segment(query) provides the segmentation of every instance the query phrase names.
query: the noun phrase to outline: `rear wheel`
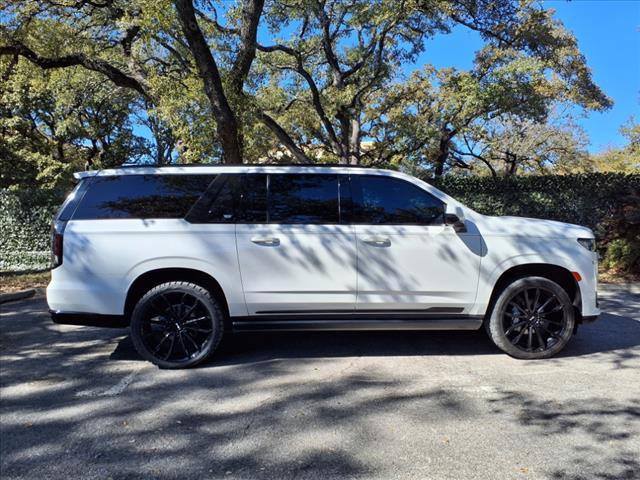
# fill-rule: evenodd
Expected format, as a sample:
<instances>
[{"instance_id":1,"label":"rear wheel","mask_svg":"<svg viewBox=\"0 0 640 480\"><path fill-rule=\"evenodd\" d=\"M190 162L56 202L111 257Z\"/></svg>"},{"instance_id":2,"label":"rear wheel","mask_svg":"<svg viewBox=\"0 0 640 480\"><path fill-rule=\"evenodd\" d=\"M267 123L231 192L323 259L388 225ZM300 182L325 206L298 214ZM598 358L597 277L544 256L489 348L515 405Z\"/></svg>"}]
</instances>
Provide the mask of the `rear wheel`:
<instances>
[{"instance_id":1,"label":"rear wheel","mask_svg":"<svg viewBox=\"0 0 640 480\"><path fill-rule=\"evenodd\" d=\"M540 277L529 277L514 281L501 292L488 320L487 329L492 340L498 347L513 357L523 359L538 359L551 357L563 349L571 338L575 323L575 315L572 303L566 291L559 285L548 279Z\"/></svg>"},{"instance_id":2,"label":"rear wheel","mask_svg":"<svg viewBox=\"0 0 640 480\"><path fill-rule=\"evenodd\" d=\"M135 348L142 357L162 368L187 368L202 362L216 350L222 338L224 330L224 316L217 302L206 289L196 284L185 282L168 282L157 286L148 291L138 302L133 310L131 322L131 335Z\"/></svg>"}]
</instances>

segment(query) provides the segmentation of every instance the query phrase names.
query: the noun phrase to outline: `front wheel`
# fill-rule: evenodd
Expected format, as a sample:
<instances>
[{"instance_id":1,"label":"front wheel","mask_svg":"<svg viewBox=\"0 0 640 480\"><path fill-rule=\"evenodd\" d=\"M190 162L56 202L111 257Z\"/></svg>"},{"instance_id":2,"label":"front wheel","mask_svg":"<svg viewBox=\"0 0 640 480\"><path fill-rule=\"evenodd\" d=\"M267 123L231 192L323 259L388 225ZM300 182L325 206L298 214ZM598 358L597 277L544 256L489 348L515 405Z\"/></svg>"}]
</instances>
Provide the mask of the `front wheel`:
<instances>
[{"instance_id":1,"label":"front wheel","mask_svg":"<svg viewBox=\"0 0 640 480\"><path fill-rule=\"evenodd\" d=\"M487 328L490 337L499 348L511 356L521 359L539 359L551 357L563 349L571 338L575 323L575 315L572 303L566 291L558 284L548 279L540 277L529 277L514 281L501 292L488 319Z\"/></svg>"},{"instance_id":2,"label":"front wheel","mask_svg":"<svg viewBox=\"0 0 640 480\"><path fill-rule=\"evenodd\" d=\"M191 367L203 361L216 350L222 338L224 326L223 314L216 301L206 289L196 284L185 282L168 282L157 286L148 291L138 302L133 311L131 322L131 335L134 346L142 357L162 368L184 368Z\"/></svg>"}]
</instances>

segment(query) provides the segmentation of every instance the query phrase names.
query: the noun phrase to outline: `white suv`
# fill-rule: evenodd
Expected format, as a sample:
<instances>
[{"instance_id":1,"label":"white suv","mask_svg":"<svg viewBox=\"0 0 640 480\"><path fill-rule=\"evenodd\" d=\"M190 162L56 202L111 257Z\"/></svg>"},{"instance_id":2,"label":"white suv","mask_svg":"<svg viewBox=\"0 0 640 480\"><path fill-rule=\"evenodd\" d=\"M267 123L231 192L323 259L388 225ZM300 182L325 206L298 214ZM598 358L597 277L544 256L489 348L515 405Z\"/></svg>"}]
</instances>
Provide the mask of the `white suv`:
<instances>
[{"instance_id":1,"label":"white suv","mask_svg":"<svg viewBox=\"0 0 640 480\"><path fill-rule=\"evenodd\" d=\"M475 330L484 326L497 347L517 358L534 359L552 356L564 348L580 322L592 321L600 314L597 303L597 258L594 235L588 228L552 221L480 215L429 184L399 172L361 168L318 166L246 166L134 167L78 173L79 184L61 208L55 220L52 235L54 271L46 295L55 323L109 326L130 325L134 345L144 358L164 368L192 367L214 352L226 332L278 330Z\"/></svg>"}]
</instances>

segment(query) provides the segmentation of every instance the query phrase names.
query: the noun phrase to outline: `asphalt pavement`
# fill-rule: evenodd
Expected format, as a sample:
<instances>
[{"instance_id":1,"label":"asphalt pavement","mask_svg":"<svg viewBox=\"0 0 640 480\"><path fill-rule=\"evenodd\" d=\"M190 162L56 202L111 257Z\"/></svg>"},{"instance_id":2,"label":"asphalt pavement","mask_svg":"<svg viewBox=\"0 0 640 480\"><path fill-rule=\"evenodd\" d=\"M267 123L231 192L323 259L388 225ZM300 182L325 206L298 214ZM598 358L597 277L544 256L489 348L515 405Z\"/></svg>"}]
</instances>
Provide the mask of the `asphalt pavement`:
<instances>
[{"instance_id":1,"label":"asphalt pavement","mask_svg":"<svg viewBox=\"0 0 640 480\"><path fill-rule=\"evenodd\" d=\"M596 323L581 327L569 346L556 358L539 361L514 360L497 350L482 332L416 332L243 334L227 341L220 353L198 369L164 372L138 358L126 331L54 325L50 320L42 296L0 305L0 479L129 479L140 478L183 479L316 479L351 478L374 479L640 479L640 293L637 287L605 288L601 295L604 314Z\"/></svg>"}]
</instances>

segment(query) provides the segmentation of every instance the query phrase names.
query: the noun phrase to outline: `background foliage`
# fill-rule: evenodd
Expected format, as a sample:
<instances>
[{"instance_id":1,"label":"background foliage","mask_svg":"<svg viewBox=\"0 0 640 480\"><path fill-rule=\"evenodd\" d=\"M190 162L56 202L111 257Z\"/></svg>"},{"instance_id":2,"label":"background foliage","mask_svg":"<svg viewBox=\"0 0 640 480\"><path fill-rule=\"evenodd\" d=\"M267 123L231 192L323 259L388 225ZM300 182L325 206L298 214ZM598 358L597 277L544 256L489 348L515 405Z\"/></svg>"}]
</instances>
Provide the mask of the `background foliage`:
<instances>
[{"instance_id":1,"label":"background foliage","mask_svg":"<svg viewBox=\"0 0 640 480\"><path fill-rule=\"evenodd\" d=\"M609 109L613 103L595 82L576 38L544 3L533 0L0 0L0 160L3 167L0 188L31 183L52 187L72 169L109 167L125 162L315 162L394 166L407 161L437 177L450 172L469 172L499 176L534 173L639 169L639 157L615 148L595 162L586 151L587 140L573 116ZM451 33L455 29L466 29L483 39L468 68L437 67L429 62L429 46L434 37Z\"/></svg>"},{"instance_id":2,"label":"background foliage","mask_svg":"<svg viewBox=\"0 0 640 480\"><path fill-rule=\"evenodd\" d=\"M446 176L431 183L481 213L491 215L512 215L551 219L588 226L596 233L603 267L626 273L640 273L640 175L613 173L592 173L590 174L531 176L500 178L465 176ZM0 271L30 270L47 268L49 261L49 234L51 218L64 196L60 190L33 190L13 191L1 190L0 228L4 234L0 238Z\"/></svg>"},{"instance_id":3,"label":"background foliage","mask_svg":"<svg viewBox=\"0 0 640 480\"><path fill-rule=\"evenodd\" d=\"M506 215L548 219L588 226L595 232L603 268L626 273L640 273L640 174L591 173L589 174L524 176L496 178L488 177L466 177L446 176L432 182L444 191L481 213L489 215Z\"/></svg>"},{"instance_id":4,"label":"background foliage","mask_svg":"<svg viewBox=\"0 0 640 480\"><path fill-rule=\"evenodd\" d=\"M17 191L0 190L0 230L2 234L0 238L0 271L16 271L41 270L49 267L51 251L50 244L50 232L52 218L64 198L63 192L59 190L46 190L38 189Z\"/></svg>"},{"instance_id":5,"label":"background foliage","mask_svg":"<svg viewBox=\"0 0 640 480\"><path fill-rule=\"evenodd\" d=\"M587 149L589 140L576 121L579 116L611 108L612 101L596 82L573 33L563 25L547 2L536 0L0 0L0 168L1 210L0 269L41 268L47 264L49 219L69 185L72 171L115 167L123 163L174 164L178 163L309 162L353 164L400 169L427 178L482 212L543 217L589 225L598 233L609 269L637 269L637 180L640 169L640 127L632 117L621 129L627 144L592 155ZM467 68L440 67L429 62L431 40L461 28L482 39ZM636 175L591 174L587 172L622 172Z\"/></svg>"}]
</instances>

